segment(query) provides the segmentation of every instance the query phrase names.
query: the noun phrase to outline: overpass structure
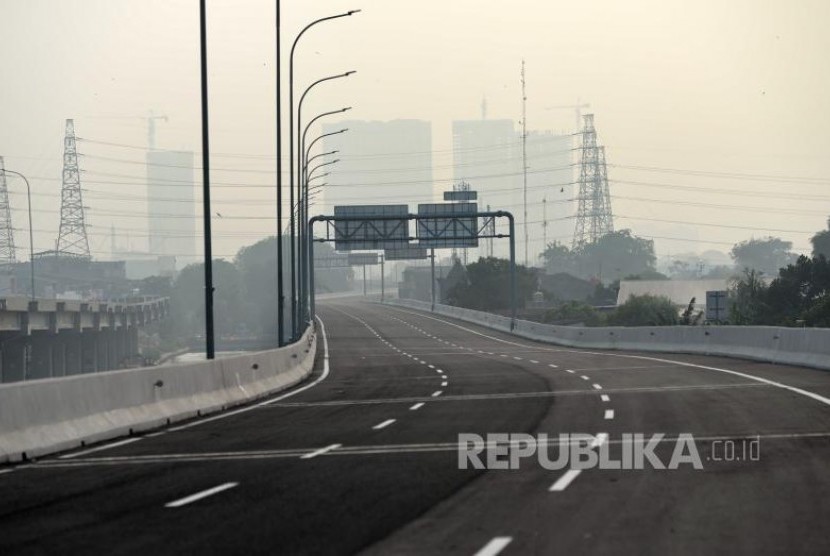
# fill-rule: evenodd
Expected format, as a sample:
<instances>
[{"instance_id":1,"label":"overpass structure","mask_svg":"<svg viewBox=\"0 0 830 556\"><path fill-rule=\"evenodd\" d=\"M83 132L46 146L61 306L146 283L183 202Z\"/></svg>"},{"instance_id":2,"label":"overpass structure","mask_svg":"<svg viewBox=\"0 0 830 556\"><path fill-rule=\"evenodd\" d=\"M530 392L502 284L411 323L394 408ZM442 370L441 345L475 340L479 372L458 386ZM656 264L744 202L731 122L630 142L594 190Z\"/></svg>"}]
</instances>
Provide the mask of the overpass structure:
<instances>
[{"instance_id":1,"label":"overpass structure","mask_svg":"<svg viewBox=\"0 0 830 556\"><path fill-rule=\"evenodd\" d=\"M169 298L132 297L100 302L7 297L0 299L0 382L9 382L66 376L121 368L128 359L138 353L138 329L166 317L169 313Z\"/></svg>"}]
</instances>

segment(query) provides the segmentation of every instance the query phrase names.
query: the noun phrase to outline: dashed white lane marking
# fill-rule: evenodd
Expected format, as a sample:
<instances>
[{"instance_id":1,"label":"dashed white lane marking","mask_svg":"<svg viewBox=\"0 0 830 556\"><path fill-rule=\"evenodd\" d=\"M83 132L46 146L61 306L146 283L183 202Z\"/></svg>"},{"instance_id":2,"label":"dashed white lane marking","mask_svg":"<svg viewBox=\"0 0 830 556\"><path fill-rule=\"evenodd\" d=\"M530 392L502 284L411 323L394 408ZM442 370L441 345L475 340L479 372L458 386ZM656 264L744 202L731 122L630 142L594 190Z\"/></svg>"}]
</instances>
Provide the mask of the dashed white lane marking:
<instances>
[{"instance_id":1,"label":"dashed white lane marking","mask_svg":"<svg viewBox=\"0 0 830 556\"><path fill-rule=\"evenodd\" d=\"M506 354L500 354L500 357L505 357L505 358L509 356Z\"/></svg>"},{"instance_id":2,"label":"dashed white lane marking","mask_svg":"<svg viewBox=\"0 0 830 556\"><path fill-rule=\"evenodd\" d=\"M446 381L441 383L441 386L444 387L448 386L448 381L447 383Z\"/></svg>"},{"instance_id":3,"label":"dashed white lane marking","mask_svg":"<svg viewBox=\"0 0 830 556\"><path fill-rule=\"evenodd\" d=\"M830 398L803 389L738 371L675 360L639 355L632 355L602 352L580 351L569 349L558 349L546 348L545 351L556 352L563 352L624 358L663 363L730 374L793 392L807 397L826 405L830 405ZM394 310L416 315L442 323L494 341L524 348L535 348L536 346L511 341L491 336L445 320L401 309Z\"/></svg>"},{"instance_id":4,"label":"dashed white lane marking","mask_svg":"<svg viewBox=\"0 0 830 556\"><path fill-rule=\"evenodd\" d=\"M515 360L517 360L521 361L522 359L522 358L517 356L513 356L514 361Z\"/></svg>"},{"instance_id":5,"label":"dashed white lane marking","mask_svg":"<svg viewBox=\"0 0 830 556\"><path fill-rule=\"evenodd\" d=\"M558 479L553 484L549 489L549 491L554 492L564 491L577 476L581 473L581 469L571 469L566 472Z\"/></svg>"},{"instance_id":6,"label":"dashed white lane marking","mask_svg":"<svg viewBox=\"0 0 830 556\"><path fill-rule=\"evenodd\" d=\"M483 547L475 553L475 556L496 556L508 545L513 541L512 537L495 537Z\"/></svg>"},{"instance_id":7,"label":"dashed white lane marking","mask_svg":"<svg viewBox=\"0 0 830 556\"><path fill-rule=\"evenodd\" d=\"M608 433L598 433L595 437L591 444L591 448L596 448L603 445L607 442L609 437Z\"/></svg>"},{"instance_id":8,"label":"dashed white lane marking","mask_svg":"<svg viewBox=\"0 0 830 556\"><path fill-rule=\"evenodd\" d=\"M170 508L177 508L191 503L213 495L218 493L238 486L239 482L229 482L212 488L165 504L165 507Z\"/></svg>"},{"instance_id":9,"label":"dashed white lane marking","mask_svg":"<svg viewBox=\"0 0 830 556\"><path fill-rule=\"evenodd\" d=\"M604 413L604 419L609 420L614 419L614 414L615 414L613 409L606 409Z\"/></svg>"},{"instance_id":10,"label":"dashed white lane marking","mask_svg":"<svg viewBox=\"0 0 830 556\"><path fill-rule=\"evenodd\" d=\"M433 392L432 397L436 397L440 396L443 392L439 390L440 391L437 391Z\"/></svg>"},{"instance_id":11,"label":"dashed white lane marking","mask_svg":"<svg viewBox=\"0 0 830 556\"><path fill-rule=\"evenodd\" d=\"M576 372L572 370L567 369L569 370L566 370L567 373L573 374Z\"/></svg>"},{"instance_id":12,"label":"dashed white lane marking","mask_svg":"<svg viewBox=\"0 0 830 556\"><path fill-rule=\"evenodd\" d=\"M554 368L558 368L558 366L554 364L548 364L549 367Z\"/></svg>"},{"instance_id":13,"label":"dashed white lane marking","mask_svg":"<svg viewBox=\"0 0 830 556\"><path fill-rule=\"evenodd\" d=\"M372 427L375 430L379 430L384 428L387 427L397 421L395 420L397 419L389 419Z\"/></svg>"},{"instance_id":14,"label":"dashed white lane marking","mask_svg":"<svg viewBox=\"0 0 830 556\"><path fill-rule=\"evenodd\" d=\"M487 352L486 351L487 355L491 355L491 356L495 354L492 352Z\"/></svg>"},{"instance_id":15,"label":"dashed white lane marking","mask_svg":"<svg viewBox=\"0 0 830 556\"><path fill-rule=\"evenodd\" d=\"M594 383L593 385L592 383L593 388L597 390L601 390L602 388L602 386L598 384Z\"/></svg>"},{"instance_id":16,"label":"dashed white lane marking","mask_svg":"<svg viewBox=\"0 0 830 556\"><path fill-rule=\"evenodd\" d=\"M537 364L540 362L536 360L531 360L533 359L529 360L531 362L529 363Z\"/></svg>"},{"instance_id":17,"label":"dashed white lane marking","mask_svg":"<svg viewBox=\"0 0 830 556\"><path fill-rule=\"evenodd\" d=\"M139 441L142 437L134 437L104 445L74 453L61 456L58 459L69 459L108 449L126 445Z\"/></svg>"},{"instance_id":18,"label":"dashed white lane marking","mask_svg":"<svg viewBox=\"0 0 830 556\"><path fill-rule=\"evenodd\" d=\"M414 411L424 406L424 404L423 402L419 402L410 407L409 409Z\"/></svg>"},{"instance_id":19,"label":"dashed white lane marking","mask_svg":"<svg viewBox=\"0 0 830 556\"><path fill-rule=\"evenodd\" d=\"M580 375L580 378L587 381L587 380L591 380L590 379L588 376L584 375Z\"/></svg>"},{"instance_id":20,"label":"dashed white lane marking","mask_svg":"<svg viewBox=\"0 0 830 556\"><path fill-rule=\"evenodd\" d=\"M428 368L433 369L435 369L435 366L431 364L430 365L429 363Z\"/></svg>"},{"instance_id":21,"label":"dashed white lane marking","mask_svg":"<svg viewBox=\"0 0 830 556\"><path fill-rule=\"evenodd\" d=\"M311 459L318 456L326 453L330 451L341 447L343 445L338 443L339 444L333 444L325 447L303 455L299 459Z\"/></svg>"},{"instance_id":22,"label":"dashed white lane marking","mask_svg":"<svg viewBox=\"0 0 830 556\"><path fill-rule=\"evenodd\" d=\"M608 395L604 394L602 395L601 396L601 400L604 402L610 402L610 398Z\"/></svg>"}]
</instances>

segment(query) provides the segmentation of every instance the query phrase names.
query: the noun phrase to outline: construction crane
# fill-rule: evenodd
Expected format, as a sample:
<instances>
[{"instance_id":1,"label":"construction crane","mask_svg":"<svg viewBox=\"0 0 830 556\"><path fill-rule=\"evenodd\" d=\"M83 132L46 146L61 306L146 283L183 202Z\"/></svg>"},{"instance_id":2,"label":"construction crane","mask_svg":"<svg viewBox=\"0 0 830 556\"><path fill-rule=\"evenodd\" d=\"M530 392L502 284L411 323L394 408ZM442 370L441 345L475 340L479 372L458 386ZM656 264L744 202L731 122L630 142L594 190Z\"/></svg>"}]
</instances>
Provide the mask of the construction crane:
<instances>
[{"instance_id":1,"label":"construction crane","mask_svg":"<svg viewBox=\"0 0 830 556\"><path fill-rule=\"evenodd\" d=\"M545 107L545 110L570 109L575 110L576 118L576 126L575 128L577 132L581 129L582 125L582 109L585 108L586 109L591 107L591 103L581 103L579 97L576 104L572 105L557 105L553 106Z\"/></svg>"}]
</instances>

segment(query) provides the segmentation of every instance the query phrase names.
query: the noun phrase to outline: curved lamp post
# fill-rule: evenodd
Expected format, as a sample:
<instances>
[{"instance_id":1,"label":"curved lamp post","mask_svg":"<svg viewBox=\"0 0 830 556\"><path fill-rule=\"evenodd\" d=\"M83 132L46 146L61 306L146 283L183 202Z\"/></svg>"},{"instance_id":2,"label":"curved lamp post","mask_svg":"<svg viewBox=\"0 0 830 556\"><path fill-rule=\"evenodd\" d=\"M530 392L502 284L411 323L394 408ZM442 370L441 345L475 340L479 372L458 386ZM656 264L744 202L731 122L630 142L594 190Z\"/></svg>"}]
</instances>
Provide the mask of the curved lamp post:
<instances>
[{"instance_id":1,"label":"curved lamp post","mask_svg":"<svg viewBox=\"0 0 830 556\"><path fill-rule=\"evenodd\" d=\"M293 121L294 115L294 56L297 45L301 37L311 28L320 23L349 16L360 12L360 10L350 10L348 12L318 19L313 21L305 26L298 34L293 42L290 52L289 61L289 131L290 193L289 206L294 206L294 180L295 176L294 169L294 135L293 131L294 127ZM292 254L292 307L296 305L296 293L295 272L293 269L295 262L295 219L292 213L290 220L290 231ZM292 339L297 340L297 324L292 318Z\"/></svg>"},{"instance_id":2,"label":"curved lamp post","mask_svg":"<svg viewBox=\"0 0 830 556\"><path fill-rule=\"evenodd\" d=\"M31 292L31 300L35 302L35 281L34 258L33 229L32 218L31 189L28 179L21 173L12 170L2 169L4 173L16 175L21 178L25 182L27 189L28 211L29 236L30 246L30 270Z\"/></svg>"}]
</instances>

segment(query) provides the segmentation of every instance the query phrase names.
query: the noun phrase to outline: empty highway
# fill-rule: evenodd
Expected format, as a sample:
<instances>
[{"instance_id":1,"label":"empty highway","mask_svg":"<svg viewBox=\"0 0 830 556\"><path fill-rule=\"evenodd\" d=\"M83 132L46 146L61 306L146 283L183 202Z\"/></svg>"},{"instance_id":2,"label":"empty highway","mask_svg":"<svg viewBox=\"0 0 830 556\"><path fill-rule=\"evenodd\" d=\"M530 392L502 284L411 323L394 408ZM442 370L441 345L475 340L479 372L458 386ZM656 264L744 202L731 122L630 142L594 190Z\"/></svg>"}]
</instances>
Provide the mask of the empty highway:
<instances>
[{"instance_id":1,"label":"empty highway","mask_svg":"<svg viewBox=\"0 0 830 556\"><path fill-rule=\"evenodd\" d=\"M249 405L156 431L0 469L0 554L72 553L166 554L170 553L369 554L476 554L777 552L830 554L830 372L707 356L586 351L533 342L466 323L413 310L333 298L317 305L323 331L314 374L302 385ZM675 470L547 470L528 457L518 470L459 469L458 434L589 433L619 451L623 433L694 435L704 469L683 466ZM740 443L755 438L761 451L758 460L726 461L716 450L726 440ZM665 456L674 447L667 440L655 451Z\"/></svg>"}]
</instances>

